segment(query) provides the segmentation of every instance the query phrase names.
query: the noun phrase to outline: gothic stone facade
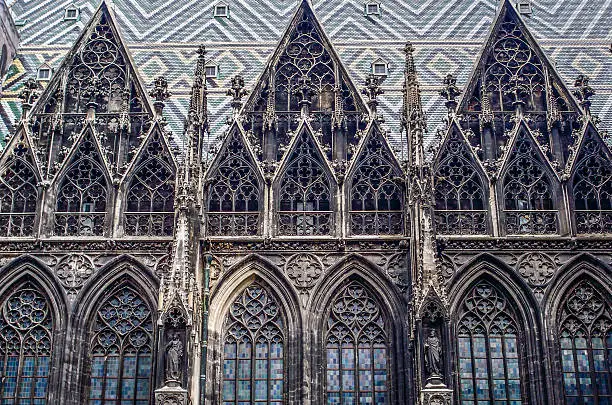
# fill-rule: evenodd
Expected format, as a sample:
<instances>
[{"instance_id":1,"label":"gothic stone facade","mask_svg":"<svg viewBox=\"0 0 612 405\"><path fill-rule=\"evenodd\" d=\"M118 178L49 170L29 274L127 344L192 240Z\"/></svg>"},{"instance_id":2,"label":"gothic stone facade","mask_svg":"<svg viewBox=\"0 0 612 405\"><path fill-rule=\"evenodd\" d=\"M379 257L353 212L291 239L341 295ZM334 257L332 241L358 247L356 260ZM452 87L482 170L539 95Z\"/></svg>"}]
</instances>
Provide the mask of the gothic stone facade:
<instances>
[{"instance_id":1,"label":"gothic stone facade","mask_svg":"<svg viewBox=\"0 0 612 405\"><path fill-rule=\"evenodd\" d=\"M302 1L255 87L246 91L243 78L236 76L227 92L233 112L223 133L211 133L205 47L198 48L183 145L168 132L163 108L171 95L162 76L147 93L121 34L113 11L103 2L45 88L32 79L22 85L22 117L0 156L0 397L3 404L385 404L533 404L602 405L612 403L612 165L610 143L589 110L594 92L586 77L578 77L573 91L564 83L510 1L503 1L467 87L459 89L452 74L445 79L440 101L448 110L446 125L432 149L424 150L425 119L411 43L405 47L402 153L391 146L379 114L380 79L371 74L361 92L350 78L308 1Z\"/></svg>"}]
</instances>

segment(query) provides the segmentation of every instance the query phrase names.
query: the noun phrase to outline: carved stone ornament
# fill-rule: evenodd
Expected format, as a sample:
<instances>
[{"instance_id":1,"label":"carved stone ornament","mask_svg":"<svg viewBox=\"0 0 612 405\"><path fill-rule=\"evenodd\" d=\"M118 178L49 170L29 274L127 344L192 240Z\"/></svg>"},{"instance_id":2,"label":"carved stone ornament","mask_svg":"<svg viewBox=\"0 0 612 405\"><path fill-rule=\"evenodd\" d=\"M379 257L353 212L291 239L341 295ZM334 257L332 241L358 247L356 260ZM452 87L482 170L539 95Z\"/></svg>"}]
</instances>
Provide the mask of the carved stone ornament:
<instances>
[{"instance_id":1,"label":"carved stone ornament","mask_svg":"<svg viewBox=\"0 0 612 405\"><path fill-rule=\"evenodd\" d=\"M448 390L444 390L444 392L426 392L430 390L422 390L424 391L423 395L423 399L422 403L425 405L450 405L452 400L451 396L451 392Z\"/></svg>"},{"instance_id":2,"label":"carved stone ornament","mask_svg":"<svg viewBox=\"0 0 612 405\"><path fill-rule=\"evenodd\" d=\"M303 301L303 305L305 305L309 292L308 290L314 286L323 272L323 266L317 257L308 253L299 253L290 257L285 267L286 274L299 291Z\"/></svg>"},{"instance_id":3,"label":"carved stone ornament","mask_svg":"<svg viewBox=\"0 0 612 405\"><path fill-rule=\"evenodd\" d=\"M86 280L91 277L95 270L95 269L91 261L87 256L78 254L70 254L63 257L56 266L56 273L62 285L67 288L69 292L73 292L82 287Z\"/></svg>"},{"instance_id":4,"label":"carved stone ornament","mask_svg":"<svg viewBox=\"0 0 612 405\"><path fill-rule=\"evenodd\" d=\"M521 258L517 266L517 270L528 283L533 286L543 286L547 284L556 272L556 266L551 258L545 254L534 252L526 255Z\"/></svg>"},{"instance_id":5,"label":"carved stone ornament","mask_svg":"<svg viewBox=\"0 0 612 405\"><path fill-rule=\"evenodd\" d=\"M155 391L155 405L186 405L189 403L188 394L186 390L182 388L178 387L164 387Z\"/></svg>"}]
</instances>

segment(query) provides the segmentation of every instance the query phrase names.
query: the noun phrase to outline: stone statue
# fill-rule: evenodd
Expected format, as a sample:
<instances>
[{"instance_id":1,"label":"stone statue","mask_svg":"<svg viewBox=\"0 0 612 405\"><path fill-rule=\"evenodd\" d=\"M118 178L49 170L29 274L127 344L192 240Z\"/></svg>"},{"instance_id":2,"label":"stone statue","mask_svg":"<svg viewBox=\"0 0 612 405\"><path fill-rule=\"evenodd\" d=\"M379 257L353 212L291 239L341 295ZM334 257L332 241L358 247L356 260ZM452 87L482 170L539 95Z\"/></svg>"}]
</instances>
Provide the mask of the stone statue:
<instances>
[{"instance_id":1,"label":"stone statue","mask_svg":"<svg viewBox=\"0 0 612 405\"><path fill-rule=\"evenodd\" d=\"M172 333L172 337L166 346L166 381L179 381L181 377L181 362L183 354L183 344L178 333Z\"/></svg>"},{"instance_id":2,"label":"stone statue","mask_svg":"<svg viewBox=\"0 0 612 405\"><path fill-rule=\"evenodd\" d=\"M430 329L429 336L425 340L424 344L425 352L425 364L427 373L431 376L441 376L441 361L442 349L440 339L438 335L434 329Z\"/></svg>"}]
</instances>

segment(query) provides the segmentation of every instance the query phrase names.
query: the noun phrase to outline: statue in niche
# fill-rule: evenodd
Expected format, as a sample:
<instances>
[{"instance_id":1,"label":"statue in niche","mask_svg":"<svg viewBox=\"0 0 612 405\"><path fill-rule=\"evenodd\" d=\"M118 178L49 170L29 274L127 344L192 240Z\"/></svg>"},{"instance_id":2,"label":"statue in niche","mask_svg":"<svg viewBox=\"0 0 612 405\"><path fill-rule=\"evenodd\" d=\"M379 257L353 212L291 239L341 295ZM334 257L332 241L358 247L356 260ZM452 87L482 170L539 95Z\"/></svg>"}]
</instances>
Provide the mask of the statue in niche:
<instances>
[{"instance_id":1,"label":"statue in niche","mask_svg":"<svg viewBox=\"0 0 612 405\"><path fill-rule=\"evenodd\" d=\"M433 377L437 377L441 376L441 364L442 348L440 339L437 333L434 329L431 329L428 336L426 338L424 343L425 353L425 362L426 370L429 375Z\"/></svg>"},{"instance_id":2,"label":"statue in niche","mask_svg":"<svg viewBox=\"0 0 612 405\"><path fill-rule=\"evenodd\" d=\"M174 332L170 340L166 346L166 381L169 382L169 381L176 382L180 381L181 375L181 362L183 354L183 344L180 337L178 333Z\"/></svg>"}]
</instances>

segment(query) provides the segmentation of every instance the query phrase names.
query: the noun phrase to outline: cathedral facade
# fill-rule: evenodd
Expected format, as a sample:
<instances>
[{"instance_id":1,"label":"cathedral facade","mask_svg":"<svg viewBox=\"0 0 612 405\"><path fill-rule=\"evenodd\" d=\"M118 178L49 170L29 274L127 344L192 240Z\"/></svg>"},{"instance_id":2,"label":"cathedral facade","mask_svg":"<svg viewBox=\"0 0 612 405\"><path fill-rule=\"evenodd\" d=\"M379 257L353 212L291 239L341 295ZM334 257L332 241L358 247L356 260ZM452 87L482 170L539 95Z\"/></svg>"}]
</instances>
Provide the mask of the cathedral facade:
<instances>
[{"instance_id":1,"label":"cathedral facade","mask_svg":"<svg viewBox=\"0 0 612 405\"><path fill-rule=\"evenodd\" d=\"M418 42L403 43L396 116L387 113L387 61L379 59L359 83L348 70L309 0L294 3L281 39L253 80L235 74L219 89L207 45L189 48L189 88L180 126L170 106L175 90L163 74L146 84L128 46L112 4L101 2L47 80L21 77L7 93L20 97L20 112L0 154L0 404L134 405L245 404L602 405L612 404L612 153L610 139L592 109L596 91L585 74L569 86L531 31L521 8L507 0L498 5L485 41L471 71L444 76L435 91L441 114L431 118L422 96ZM227 106L223 124L218 124L219 98ZM230 4L217 3L214 13L230 12ZM434 118L441 122L436 132L431 129ZM16 59L13 72L26 63ZM366 15L376 3L365 3Z\"/></svg>"}]
</instances>

